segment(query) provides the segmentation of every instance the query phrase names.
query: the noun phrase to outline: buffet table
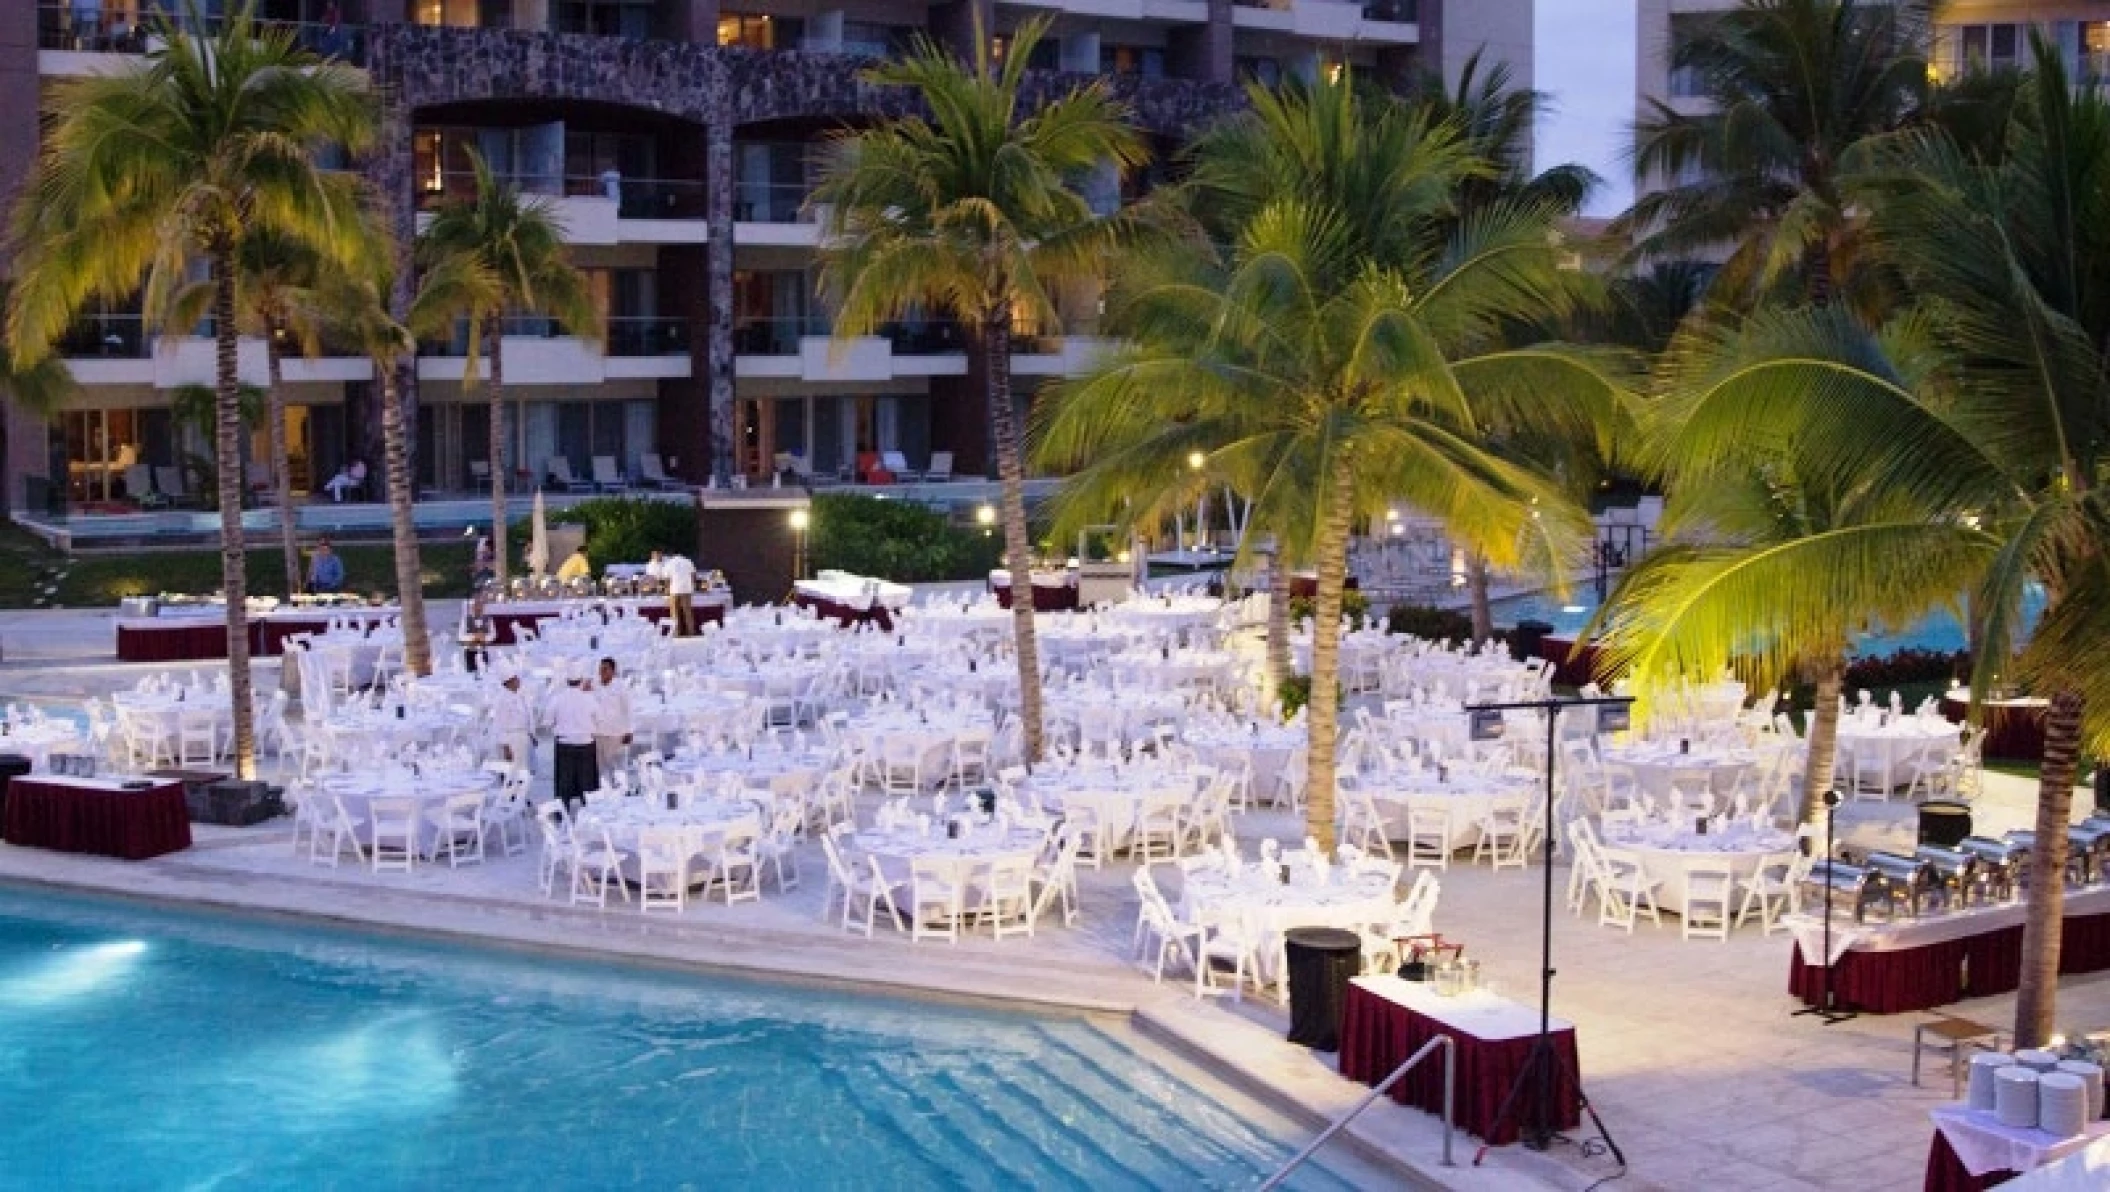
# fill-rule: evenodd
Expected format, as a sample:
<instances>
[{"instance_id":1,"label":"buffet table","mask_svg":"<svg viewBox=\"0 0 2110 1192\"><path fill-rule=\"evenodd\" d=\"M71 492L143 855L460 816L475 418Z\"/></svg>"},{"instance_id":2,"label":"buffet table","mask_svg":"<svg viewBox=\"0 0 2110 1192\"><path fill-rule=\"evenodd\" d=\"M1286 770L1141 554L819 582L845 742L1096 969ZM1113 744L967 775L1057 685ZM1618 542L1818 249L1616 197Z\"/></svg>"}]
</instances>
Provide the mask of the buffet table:
<instances>
[{"instance_id":1,"label":"buffet table","mask_svg":"<svg viewBox=\"0 0 2110 1192\"><path fill-rule=\"evenodd\" d=\"M1079 606L1078 572L1070 570L1055 571L1036 571L1031 574L1033 608L1038 612L1075 611ZM990 572L988 579L989 587L1001 607L1010 609L1012 598L1012 579L1009 571L1000 569Z\"/></svg>"},{"instance_id":2,"label":"buffet table","mask_svg":"<svg viewBox=\"0 0 2110 1192\"><path fill-rule=\"evenodd\" d=\"M2043 755L2045 718L2049 702L2041 698L1990 699L1983 703L1983 722L1985 735L1982 754L1985 759L2040 761ZM1968 700L1944 696L1939 705L1942 715L1953 723L1963 724L1968 718L1969 709Z\"/></svg>"},{"instance_id":3,"label":"buffet table","mask_svg":"<svg viewBox=\"0 0 2110 1192\"><path fill-rule=\"evenodd\" d=\"M811 609L821 616L834 619L843 627L870 623L889 633L893 628L892 613L906 607L913 592L906 586L838 571L822 571L813 579L796 581L792 601L798 607Z\"/></svg>"},{"instance_id":4,"label":"buffet table","mask_svg":"<svg viewBox=\"0 0 2110 1192\"><path fill-rule=\"evenodd\" d=\"M562 616L568 609L620 607L639 617L656 623L670 615L670 605L666 597L641 598L581 598L569 600L513 601L486 604L485 611L491 627L491 645L515 644L515 630L521 626L533 627L544 621ZM729 593L721 591L695 593L691 606L698 624L723 622L730 599Z\"/></svg>"},{"instance_id":5,"label":"buffet table","mask_svg":"<svg viewBox=\"0 0 2110 1192\"><path fill-rule=\"evenodd\" d=\"M0 835L10 844L139 860L187 849L191 843L190 822L181 782L157 782L144 789L125 789L121 779L64 778L52 775L16 777L8 786L4 822Z\"/></svg>"},{"instance_id":6,"label":"buffet table","mask_svg":"<svg viewBox=\"0 0 2110 1192\"><path fill-rule=\"evenodd\" d=\"M1391 976L1357 977L1350 982L1342 1025L1339 1067L1343 1076L1375 1086L1433 1036L1448 1033L1456 1042L1455 1124L1493 1145L1506 1145L1518 1138L1517 1112L1496 1119L1528 1058L1538 1030L1538 1011L1481 990L1448 998L1437 996L1429 986ZM1556 1086L1555 1129L1573 1129L1580 1125L1581 1102L1576 1034L1572 1024L1555 1017L1551 1036L1562 1069ZM1394 1100L1440 1115L1442 1110L1443 1070L1440 1056L1431 1056L1393 1087Z\"/></svg>"},{"instance_id":7,"label":"buffet table","mask_svg":"<svg viewBox=\"0 0 2110 1192\"><path fill-rule=\"evenodd\" d=\"M2022 1130L1999 1125L1982 1114L1974 1114L1959 1105L1930 1110L1934 1128L1924 1180L1924 1192L1980 1192L2086 1149L2110 1135L2110 1123L2095 1121L2084 1135L2062 1139L2038 1130Z\"/></svg>"},{"instance_id":8,"label":"buffet table","mask_svg":"<svg viewBox=\"0 0 2110 1192\"><path fill-rule=\"evenodd\" d=\"M1598 646L1593 642L1578 646L1573 637L1548 636L1539 639L1538 655L1554 668L1554 683L1579 687L1598 680Z\"/></svg>"},{"instance_id":9,"label":"buffet table","mask_svg":"<svg viewBox=\"0 0 2110 1192\"><path fill-rule=\"evenodd\" d=\"M1864 1012L1884 1014L1924 1010L1962 1000L2014 991L2019 984L2025 903L2014 903L1860 928L1835 911L1832 930L1833 988L1839 1003ZM2061 973L2070 974L2110 970L2110 886L2068 892L2062 928ZM1796 915L1786 921L1797 941L1791 955L1789 991L1809 1005L1818 1005L1823 995L1824 967L1804 959L1822 952L1822 922L1816 915Z\"/></svg>"},{"instance_id":10,"label":"buffet table","mask_svg":"<svg viewBox=\"0 0 2110 1192\"><path fill-rule=\"evenodd\" d=\"M190 611L116 620L116 653L120 662L174 662L224 659L228 654L224 610L216 607L192 607ZM396 618L401 611L397 607L349 606L338 608L290 608L252 614L247 622L251 656L282 655L287 637L321 632L337 621L369 626Z\"/></svg>"}]
</instances>

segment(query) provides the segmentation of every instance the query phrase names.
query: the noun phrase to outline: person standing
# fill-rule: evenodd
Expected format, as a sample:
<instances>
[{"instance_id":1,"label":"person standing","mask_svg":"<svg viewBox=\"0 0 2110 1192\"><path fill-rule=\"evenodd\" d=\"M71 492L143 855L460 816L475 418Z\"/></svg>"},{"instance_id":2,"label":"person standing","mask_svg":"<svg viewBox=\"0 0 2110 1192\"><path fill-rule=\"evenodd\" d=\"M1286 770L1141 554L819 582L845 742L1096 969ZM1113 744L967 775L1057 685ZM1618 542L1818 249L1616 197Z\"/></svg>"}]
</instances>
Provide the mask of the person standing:
<instances>
[{"instance_id":1,"label":"person standing","mask_svg":"<svg viewBox=\"0 0 2110 1192\"><path fill-rule=\"evenodd\" d=\"M584 802L586 791L598 788L600 784L595 747L595 699L584 687L586 675L570 676L569 682L551 695L544 708L544 722L551 730L554 742L553 795L570 809Z\"/></svg>"},{"instance_id":2,"label":"person standing","mask_svg":"<svg viewBox=\"0 0 2110 1192\"><path fill-rule=\"evenodd\" d=\"M491 708L492 728L499 757L515 769L532 773L533 731L533 715L528 700L521 690L519 674L508 670L501 682L501 690L493 699Z\"/></svg>"},{"instance_id":3,"label":"person standing","mask_svg":"<svg viewBox=\"0 0 2110 1192\"><path fill-rule=\"evenodd\" d=\"M341 558L336 555L328 538L321 538L312 553L308 579L308 589L311 594L329 594L341 591L345 578L344 566Z\"/></svg>"},{"instance_id":4,"label":"person standing","mask_svg":"<svg viewBox=\"0 0 2110 1192\"><path fill-rule=\"evenodd\" d=\"M568 583L579 580L590 579L592 575L592 566L585 547L581 545L574 550L559 567L555 577L559 582Z\"/></svg>"},{"instance_id":5,"label":"person standing","mask_svg":"<svg viewBox=\"0 0 2110 1192\"><path fill-rule=\"evenodd\" d=\"M611 773L624 765L633 738L631 701L627 687L619 681L617 664L613 658L603 657L600 662L595 692L595 716L594 733L599 773Z\"/></svg>"},{"instance_id":6,"label":"person standing","mask_svg":"<svg viewBox=\"0 0 2110 1192\"><path fill-rule=\"evenodd\" d=\"M495 550L491 537L487 534L478 536L475 543L471 567L470 580L472 591L480 588L486 583L495 578Z\"/></svg>"},{"instance_id":7,"label":"person standing","mask_svg":"<svg viewBox=\"0 0 2110 1192\"><path fill-rule=\"evenodd\" d=\"M676 637L691 637L696 635L697 627L693 606L693 599L696 589L696 567L685 555L675 554L664 559L662 566L670 601L670 615L674 618Z\"/></svg>"}]
</instances>

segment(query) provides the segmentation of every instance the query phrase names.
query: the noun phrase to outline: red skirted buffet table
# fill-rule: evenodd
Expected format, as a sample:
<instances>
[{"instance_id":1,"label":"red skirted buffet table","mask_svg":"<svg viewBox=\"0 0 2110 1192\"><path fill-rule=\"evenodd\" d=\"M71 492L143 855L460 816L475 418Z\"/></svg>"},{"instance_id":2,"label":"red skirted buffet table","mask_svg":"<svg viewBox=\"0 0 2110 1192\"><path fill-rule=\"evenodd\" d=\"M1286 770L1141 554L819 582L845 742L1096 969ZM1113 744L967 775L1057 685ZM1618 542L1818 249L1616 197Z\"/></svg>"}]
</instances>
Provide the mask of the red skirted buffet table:
<instances>
[{"instance_id":1,"label":"red skirted buffet table","mask_svg":"<svg viewBox=\"0 0 2110 1192\"><path fill-rule=\"evenodd\" d=\"M1962 1000L2015 991L2019 983L2024 907L2020 902L1857 928L1849 915L1835 911L1833 925L1834 991L1841 1005L1868 1013L1887 1014L1924 1010ZM2064 914L2060 971L2070 975L2110 969L2110 886L2069 891ZM1822 926L1816 916L1796 916L1790 924L1797 941L1791 956L1789 992L1812 1006L1822 1001L1823 966L1807 961L1822 951Z\"/></svg>"},{"instance_id":2,"label":"red skirted buffet table","mask_svg":"<svg viewBox=\"0 0 2110 1192\"><path fill-rule=\"evenodd\" d=\"M1930 1110L1934 1128L1923 1183L1924 1192L1978 1192L2004 1184L2025 1172L2062 1163L2110 1138L2110 1123L2092 1122L2085 1134L2063 1140L2034 1129L2022 1130L2002 1125L1988 1113L1972 1112L1960 1104ZM2097 1181L2085 1179L2065 1187L2103 1186Z\"/></svg>"},{"instance_id":3,"label":"red skirted buffet table","mask_svg":"<svg viewBox=\"0 0 2110 1192\"><path fill-rule=\"evenodd\" d=\"M181 782L147 782L142 789L127 789L124 779L96 779L35 775L16 777L8 783L2 836L10 844L139 860L187 849L191 843L190 821Z\"/></svg>"},{"instance_id":4,"label":"red skirted buffet table","mask_svg":"<svg viewBox=\"0 0 2110 1192\"><path fill-rule=\"evenodd\" d=\"M1039 612L1075 611L1079 606L1078 572L1074 570L1032 572L1031 583L1034 609ZM1009 609L1012 605L1012 582L1009 570L996 570L989 573L988 584L1000 606Z\"/></svg>"},{"instance_id":5,"label":"red skirted buffet table","mask_svg":"<svg viewBox=\"0 0 2110 1192\"><path fill-rule=\"evenodd\" d=\"M1480 990L1453 997L1438 997L1430 986L1390 976L1357 977L1350 982L1342 1022L1339 1065L1342 1075L1374 1087L1433 1036L1447 1033L1456 1041L1457 1063L1454 1103L1457 1125L1493 1145L1505 1145L1518 1139L1517 1113L1497 1117L1529 1055L1540 1025L1536 1010ZM1556 1093L1554 1129L1573 1129L1580 1125L1579 1061L1574 1026L1557 1018L1552 1020L1552 1038L1561 1067ZM1393 1087L1392 1096L1402 1103L1441 1115L1443 1076L1441 1057L1430 1057Z\"/></svg>"},{"instance_id":6,"label":"red skirted buffet table","mask_svg":"<svg viewBox=\"0 0 2110 1192\"><path fill-rule=\"evenodd\" d=\"M1984 732L1983 757L1991 759L2035 762L2042 759L2047 699L2025 698L1985 700L1982 706ZM1953 723L1965 723L1969 710L1968 699L1943 696L1939 706L1943 715Z\"/></svg>"}]
</instances>

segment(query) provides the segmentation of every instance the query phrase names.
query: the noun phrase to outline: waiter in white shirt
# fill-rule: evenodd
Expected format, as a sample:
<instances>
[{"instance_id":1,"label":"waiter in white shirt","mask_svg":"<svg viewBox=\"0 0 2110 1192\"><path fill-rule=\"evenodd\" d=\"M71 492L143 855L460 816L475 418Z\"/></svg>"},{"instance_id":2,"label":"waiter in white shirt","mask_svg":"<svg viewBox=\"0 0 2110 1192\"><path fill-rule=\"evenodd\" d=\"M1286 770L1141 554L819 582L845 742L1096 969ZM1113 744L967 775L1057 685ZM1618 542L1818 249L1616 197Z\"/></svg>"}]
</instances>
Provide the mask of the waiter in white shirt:
<instances>
[{"instance_id":1,"label":"waiter in white shirt","mask_svg":"<svg viewBox=\"0 0 2110 1192\"><path fill-rule=\"evenodd\" d=\"M671 614L674 618L676 636L684 637L696 636L697 628L692 600L696 590L696 567L686 556L675 554L666 558L662 564L669 596Z\"/></svg>"},{"instance_id":2,"label":"waiter in white shirt","mask_svg":"<svg viewBox=\"0 0 2110 1192\"><path fill-rule=\"evenodd\" d=\"M598 770L605 775L623 767L632 738L632 716L630 696L626 687L618 681L618 668L614 659L605 657L599 662L598 681L594 691L595 705L594 733Z\"/></svg>"},{"instance_id":3,"label":"waiter in white shirt","mask_svg":"<svg viewBox=\"0 0 2110 1192\"><path fill-rule=\"evenodd\" d=\"M553 794L569 808L583 802L586 792L600 786L595 746L596 703L591 692L585 689L586 675L571 676L569 682L550 696L544 708L544 721L551 729L554 740Z\"/></svg>"},{"instance_id":4,"label":"waiter in white shirt","mask_svg":"<svg viewBox=\"0 0 2110 1192\"><path fill-rule=\"evenodd\" d=\"M501 758L516 769L532 772L533 712L528 700L521 690L519 675L508 670L501 681L501 689L494 698L491 705L492 727L497 749Z\"/></svg>"}]
</instances>

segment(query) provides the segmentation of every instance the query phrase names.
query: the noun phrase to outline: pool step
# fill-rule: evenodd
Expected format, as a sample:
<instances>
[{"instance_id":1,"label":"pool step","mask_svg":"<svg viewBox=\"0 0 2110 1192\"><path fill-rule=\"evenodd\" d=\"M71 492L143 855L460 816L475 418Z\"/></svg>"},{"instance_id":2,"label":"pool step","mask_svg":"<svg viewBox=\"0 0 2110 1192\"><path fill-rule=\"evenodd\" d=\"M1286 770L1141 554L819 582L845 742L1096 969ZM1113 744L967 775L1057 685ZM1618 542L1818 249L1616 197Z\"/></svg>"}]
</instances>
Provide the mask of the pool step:
<instances>
[{"instance_id":1,"label":"pool step","mask_svg":"<svg viewBox=\"0 0 2110 1192\"><path fill-rule=\"evenodd\" d=\"M931 1060L909 1054L879 1057L877 1079L873 1080L862 1099L866 1104L886 1114L930 1156L966 1187L998 1189L1057 1186L1050 1178L1049 1158L1026 1140L1007 1130L970 1129L969 1123L983 1124L991 1120L989 1107L958 1095L943 1077L956 1060ZM1061 1186L1081 1186L1067 1170Z\"/></svg>"}]
</instances>

